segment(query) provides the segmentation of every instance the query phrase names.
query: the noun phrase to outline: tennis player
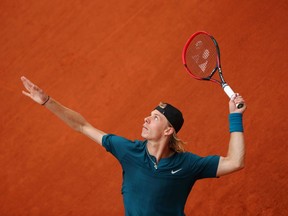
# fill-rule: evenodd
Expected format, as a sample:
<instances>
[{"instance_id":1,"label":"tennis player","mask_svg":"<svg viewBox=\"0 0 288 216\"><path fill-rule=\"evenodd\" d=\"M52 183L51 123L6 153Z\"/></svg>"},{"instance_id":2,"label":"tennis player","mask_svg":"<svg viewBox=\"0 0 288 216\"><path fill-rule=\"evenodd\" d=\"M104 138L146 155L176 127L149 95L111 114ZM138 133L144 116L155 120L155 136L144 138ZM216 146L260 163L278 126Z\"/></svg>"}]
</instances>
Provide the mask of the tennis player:
<instances>
[{"instance_id":1,"label":"tennis player","mask_svg":"<svg viewBox=\"0 0 288 216\"><path fill-rule=\"evenodd\" d=\"M229 117L230 139L227 156L221 156L213 155L205 157L201 157L195 154L184 151L183 142L177 137L177 133L181 128L184 122L182 114L178 109L171 105L166 103L160 103L144 120L142 132L143 141L138 140L132 141L122 137L106 133L94 127L88 122L78 113L62 105L54 99L50 97L41 89L26 78L20 77L26 90L22 93L36 102L44 106L62 120L68 125L75 130L82 133L101 145L109 152L114 155L122 166L123 174L123 178L122 191L126 216L185 216L184 209L187 198L195 182L200 179L218 177L238 171L244 167L244 161L245 151L242 118L246 105L244 100L239 94L235 94L229 102ZM240 103L245 104L240 110L235 107Z\"/></svg>"}]
</instances>

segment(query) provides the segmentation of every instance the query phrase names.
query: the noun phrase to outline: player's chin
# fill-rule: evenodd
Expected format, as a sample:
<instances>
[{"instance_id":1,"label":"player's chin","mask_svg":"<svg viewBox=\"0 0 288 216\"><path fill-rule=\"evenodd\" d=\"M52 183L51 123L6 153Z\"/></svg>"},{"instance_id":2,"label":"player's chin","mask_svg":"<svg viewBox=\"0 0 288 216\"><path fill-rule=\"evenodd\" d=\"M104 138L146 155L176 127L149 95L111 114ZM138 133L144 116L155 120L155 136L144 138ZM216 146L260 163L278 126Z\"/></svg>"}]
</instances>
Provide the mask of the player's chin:
<instances>
[{"instance_id":1,"label":"player's chin","mask_svg":"<svg viewBox=\"0 0 288 216\"><path fill-rule=\"evenodd\" d=\"M141 136L143 137L141 138L148 139L148 135L147 130L143 128L142 131Z\"/></svg>"},{"instance_id":2,"label":"player's chin","mask_svg":"<svg viewBox=\"0 0 288 216\"><path fill-rule=\"evenodd\" d=\"M142 138L147 139L147 134L145 133L143 133L143 130L141 134Z\"/></svg>"}]
</instances>

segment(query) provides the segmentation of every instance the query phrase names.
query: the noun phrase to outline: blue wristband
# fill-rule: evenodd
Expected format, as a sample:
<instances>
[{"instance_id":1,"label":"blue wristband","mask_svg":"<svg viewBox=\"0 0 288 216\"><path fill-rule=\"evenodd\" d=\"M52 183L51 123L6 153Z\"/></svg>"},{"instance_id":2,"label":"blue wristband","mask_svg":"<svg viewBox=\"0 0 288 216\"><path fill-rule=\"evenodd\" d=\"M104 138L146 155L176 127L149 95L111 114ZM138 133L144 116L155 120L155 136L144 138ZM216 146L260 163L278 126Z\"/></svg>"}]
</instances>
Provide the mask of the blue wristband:
<instances>
[{"instance_id":1,"label":"blue wristband","mask_svg":"<svg viewBox=\"0 0 288 216\"><path fill-rule=\"evenodd\" d=\"M235 132L241 132L245 131L243 129L242 117L242 113L233 113L229 114L229 127L230 133Z\"/></svg>"}]
</instances>

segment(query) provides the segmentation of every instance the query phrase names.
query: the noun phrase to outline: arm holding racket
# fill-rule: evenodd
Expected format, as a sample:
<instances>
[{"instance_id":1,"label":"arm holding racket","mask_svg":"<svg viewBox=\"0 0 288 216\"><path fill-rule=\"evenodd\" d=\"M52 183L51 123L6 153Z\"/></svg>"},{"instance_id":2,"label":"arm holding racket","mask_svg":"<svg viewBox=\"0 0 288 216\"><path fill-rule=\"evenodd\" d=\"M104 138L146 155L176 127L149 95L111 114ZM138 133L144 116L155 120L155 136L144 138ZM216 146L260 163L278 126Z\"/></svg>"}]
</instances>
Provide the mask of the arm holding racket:
<instances>
[{"instance_id":1,"label":"arm holding racket","mask_svg":"<svg viewBox=\"0 0 288 216\"><path fill-rule=\"evenodd\" d=\"M22 91L22 93L26 96L31 98L35 102L44 106L54 114L60 119L73 129L84 134L96 142L100 144L102 144L102 138L105 133L95 128L84 119L83 116L76 112L64 106L51 97L50 97L40 88L25 77L21 77L23 84L27 91Z\"/></svg>"},{"instance_id":2,"label":"arm holding racket","mask_svg":"<svg viewBox=\"0 0 288 216\"><path fill-rule=\"evenodd\" d=\"M246 109L245 100L238 94L234 94L229 102L229 109L230 113L229 117L230 129L230 138L228 150L226 157L220 157L217 173L217 177L221 176L226 175L244 168L245 150L245 145L243 129L242 122L242 118L243 114ZM237 108L237 104L242 104L242 108Z\"/></svg>"}]
</instances>

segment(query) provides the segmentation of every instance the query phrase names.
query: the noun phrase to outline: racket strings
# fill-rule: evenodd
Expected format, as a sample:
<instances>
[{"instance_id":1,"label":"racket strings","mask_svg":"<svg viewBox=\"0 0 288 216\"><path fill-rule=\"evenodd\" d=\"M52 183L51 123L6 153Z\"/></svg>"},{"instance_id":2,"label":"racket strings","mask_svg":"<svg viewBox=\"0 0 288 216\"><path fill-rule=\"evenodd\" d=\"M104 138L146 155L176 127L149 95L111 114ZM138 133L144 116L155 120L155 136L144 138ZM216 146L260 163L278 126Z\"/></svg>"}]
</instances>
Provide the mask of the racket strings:
<instances>
[{"instance_id":1,"label":"racket strings","mask_svg":"<svg viewBox=\"0 0 288 216\"><path fill-rule=\"evenodd\" d=\"M217 66L217 51L215 45L212 40L208 35L202 34L198 34L192 39L187 47L186 54L185 52L186 65L189 70L193 75L198 77L201 78L206 78L211 76L215 70Z\"/></svg>"}]
</instances>

